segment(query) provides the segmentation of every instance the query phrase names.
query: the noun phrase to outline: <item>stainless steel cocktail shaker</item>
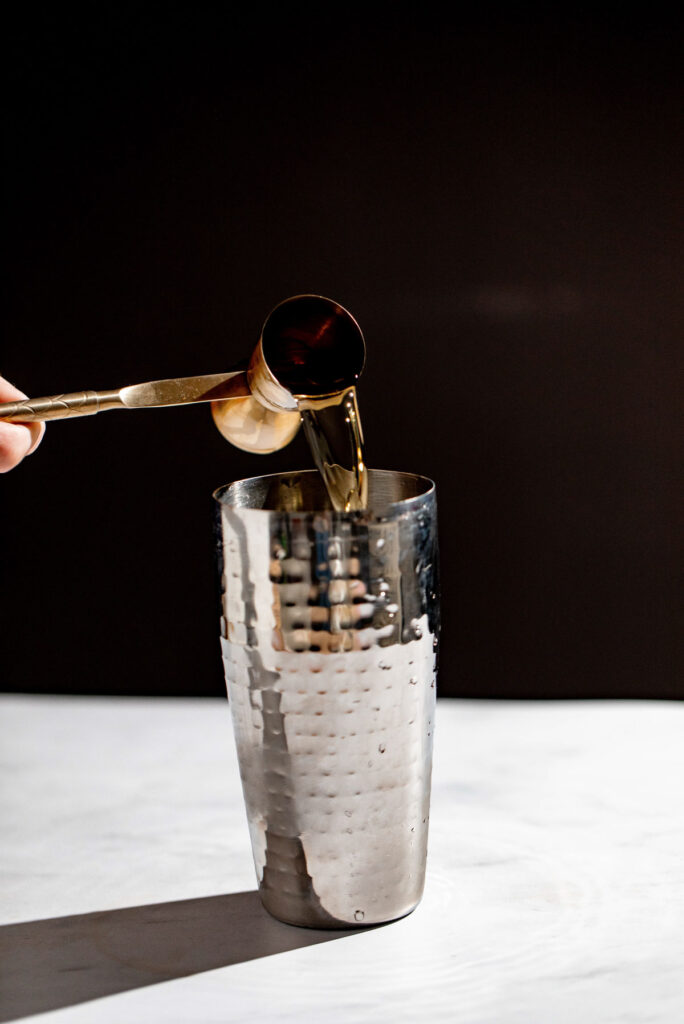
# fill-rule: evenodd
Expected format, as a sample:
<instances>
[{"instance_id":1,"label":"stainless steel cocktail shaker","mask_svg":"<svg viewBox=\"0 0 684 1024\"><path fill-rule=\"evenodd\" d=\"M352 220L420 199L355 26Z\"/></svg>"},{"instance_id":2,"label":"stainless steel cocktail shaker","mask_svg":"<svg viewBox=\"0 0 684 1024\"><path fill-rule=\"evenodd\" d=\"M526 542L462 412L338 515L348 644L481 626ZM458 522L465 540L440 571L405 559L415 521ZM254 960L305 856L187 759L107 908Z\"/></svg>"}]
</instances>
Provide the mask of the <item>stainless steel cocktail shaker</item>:
<instances>
[{"instance_id":1,"label":"stainless steel cocktail shaker","mask_svg":"<svg viewBox=\"0 0 684 1024\"><path fill-rule=\"evenodd\" d=\"M424 885L428 830L439 625L438 555L435 487L429 479L408 474L370 470L368 510L344 513L332 511L319 473L312 471L259 477L233 483L216 492L222 591L221 644L257 877L263 904L275 917L292 924L316 927L351 927L389 921L409 913L420 901Z\"/></svg>"}]
</instances>

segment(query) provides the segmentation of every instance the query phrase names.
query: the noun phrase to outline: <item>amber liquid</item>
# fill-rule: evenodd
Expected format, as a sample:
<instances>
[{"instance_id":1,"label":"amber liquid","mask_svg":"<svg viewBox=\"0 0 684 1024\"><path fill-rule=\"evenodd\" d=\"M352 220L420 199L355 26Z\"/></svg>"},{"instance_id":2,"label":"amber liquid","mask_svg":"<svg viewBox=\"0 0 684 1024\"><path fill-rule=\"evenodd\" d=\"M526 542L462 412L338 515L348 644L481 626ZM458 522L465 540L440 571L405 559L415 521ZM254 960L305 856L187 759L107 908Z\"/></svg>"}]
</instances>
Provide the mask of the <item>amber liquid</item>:
<instances>
[{"instance_id":1,"label":"amber liquid","mask_svg":"<svg viewBox=\"0 0 684 1024\"><path fill-rule=\"evenodd\" d=\"M323 398L299 397L298 402L305 433L315 463L323 479L333 508L337 511L353 511L365 509L368 501L368 480L365 459L363 435L355 387L351 387Z\"/></svg>"}]
</instances>

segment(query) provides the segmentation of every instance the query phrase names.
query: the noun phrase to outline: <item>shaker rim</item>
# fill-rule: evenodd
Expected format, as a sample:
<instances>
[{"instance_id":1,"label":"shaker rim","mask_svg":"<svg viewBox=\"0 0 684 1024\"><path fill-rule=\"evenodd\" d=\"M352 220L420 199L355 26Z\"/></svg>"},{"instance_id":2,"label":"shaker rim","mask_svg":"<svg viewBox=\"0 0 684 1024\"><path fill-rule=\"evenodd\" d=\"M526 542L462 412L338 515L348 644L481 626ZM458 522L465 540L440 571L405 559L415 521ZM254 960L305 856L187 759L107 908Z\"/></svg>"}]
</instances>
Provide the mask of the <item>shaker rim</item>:
<instances>
[{"instance_id":1,"label":"shaker rim","mask_svg":"<svg viewBox=\"0 0 684 1024\"><path fill-rule=\"evenodd\" d=\"M364 519L379 520L412 510L424 504L427 499L436 499L436 483L425 475L410 472L368 468L370 500L368 509L334 513L336 517L352 520ZM308 468L242 478L223 485L213 491L212 496L219 506L231 509L244 509L256 514L270 515L274 513L305 515L334 511L328 500L311 507L303 506L295 510L273 507L267 504L269 492L277 482L287 483L288 479L294 483L299 479L319 481L324 492L323 482L318 469ZM374 490L379 499L374 506L372 501Z\"/></svg>"}]
</instances>

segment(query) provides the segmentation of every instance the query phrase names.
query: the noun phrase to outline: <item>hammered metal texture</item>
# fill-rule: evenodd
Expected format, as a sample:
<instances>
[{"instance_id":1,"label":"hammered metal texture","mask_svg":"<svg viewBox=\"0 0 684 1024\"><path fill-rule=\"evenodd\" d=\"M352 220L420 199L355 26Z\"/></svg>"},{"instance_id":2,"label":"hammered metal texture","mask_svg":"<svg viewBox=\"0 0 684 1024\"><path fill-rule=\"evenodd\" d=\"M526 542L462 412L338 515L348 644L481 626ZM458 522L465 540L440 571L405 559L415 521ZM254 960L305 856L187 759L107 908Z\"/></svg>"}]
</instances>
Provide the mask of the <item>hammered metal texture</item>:
<instances>
[{"instance_id":1,"label":"hammered metal texture","mask_svg":"<svg viewBox=\"0 0 684 1024\"><path fill-rule=\"evenodd\" d=\"M223 609L221 644L256 871L263 904L276 918L293 924L317 927L345 927L389 921L412 911L422 897L427 846L439 621L436 506L434 486L424 478L371 470L368 513L304 512L307 501L325 505L317 474L292 474L241 482L217 492Z\"/></svg>"}]
</instances>

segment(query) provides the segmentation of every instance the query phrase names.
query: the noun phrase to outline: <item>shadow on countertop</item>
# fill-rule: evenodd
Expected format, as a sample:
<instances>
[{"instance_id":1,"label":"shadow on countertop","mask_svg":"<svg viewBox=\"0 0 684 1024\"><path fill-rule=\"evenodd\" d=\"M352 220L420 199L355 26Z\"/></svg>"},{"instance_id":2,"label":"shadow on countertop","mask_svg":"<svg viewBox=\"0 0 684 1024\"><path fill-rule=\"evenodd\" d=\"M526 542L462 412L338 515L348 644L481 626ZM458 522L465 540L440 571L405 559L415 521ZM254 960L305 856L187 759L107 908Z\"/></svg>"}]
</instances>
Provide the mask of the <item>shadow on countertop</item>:
<instances>
[{"instance_id":1,"label":"shadow on countertop","mask_svg":"<svg viewBox=\"0 0 684 1024\"><path fill-rule=\"evenodd\" d=\"M0 928L0 1022L12 1020L183 977L347 936L368 929L322 930L294 927L277 921L263 909L257 890L12 924Z\"/></svg>"}]
</instances>

